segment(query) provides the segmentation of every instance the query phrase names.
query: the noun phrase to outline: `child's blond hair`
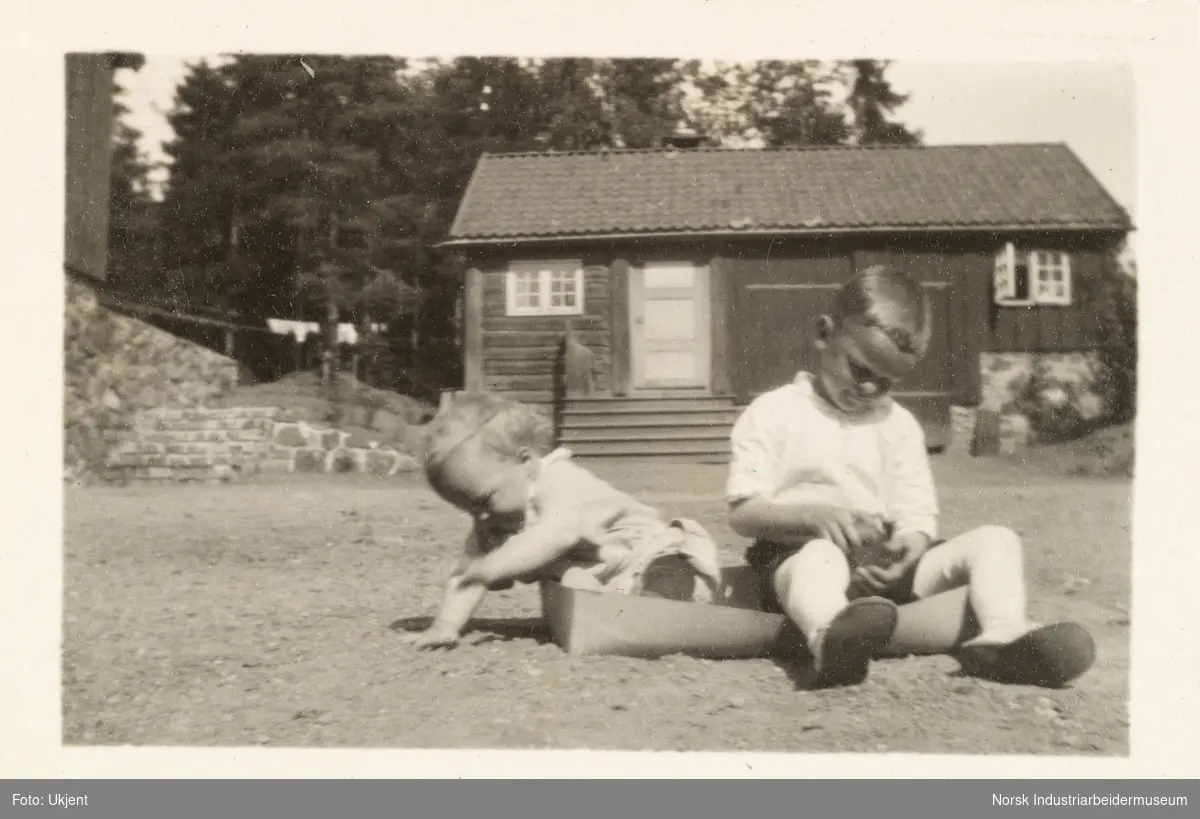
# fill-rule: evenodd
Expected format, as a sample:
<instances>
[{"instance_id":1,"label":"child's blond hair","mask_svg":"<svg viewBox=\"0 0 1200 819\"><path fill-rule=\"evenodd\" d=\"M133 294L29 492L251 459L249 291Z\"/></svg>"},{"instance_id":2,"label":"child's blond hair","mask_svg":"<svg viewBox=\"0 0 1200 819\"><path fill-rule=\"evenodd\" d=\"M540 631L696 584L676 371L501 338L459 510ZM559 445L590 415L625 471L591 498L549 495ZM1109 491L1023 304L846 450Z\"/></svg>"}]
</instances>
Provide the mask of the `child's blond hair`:
<instances>
[{"instance_id":1,"label":"child's blond hair","mask_svg":"<svg viewBox=\"0 0 1200 819\"><path fill-rule=\"evenodd\" d=\"M931 306L920 285L907 276L886 265L874 265L864 270L843 285L838 291L832 316L838 324L847 319L851 319L861 324L878 328L890 338L900 351L913 355L923 356L928 347L932 330ZM891 307L892 311L886 318L880 315L879 308L884 305Z\"/></svg>"},{"instance_id":2,"label":"child's blond hair","mask_svg":"<svg viewBox=\"0 0 1200 819\"><path fill-rule=\"evenodd\" d=\"M540 456L550 451L555 443L551 421L527 405L489 393L469 393L457 396L430 421L425 438L424 467L427 475L436 479L449 459L467 443L474 441L503 458L516 459L522 450L529 449Z\"/></svg>"}]
</instances>

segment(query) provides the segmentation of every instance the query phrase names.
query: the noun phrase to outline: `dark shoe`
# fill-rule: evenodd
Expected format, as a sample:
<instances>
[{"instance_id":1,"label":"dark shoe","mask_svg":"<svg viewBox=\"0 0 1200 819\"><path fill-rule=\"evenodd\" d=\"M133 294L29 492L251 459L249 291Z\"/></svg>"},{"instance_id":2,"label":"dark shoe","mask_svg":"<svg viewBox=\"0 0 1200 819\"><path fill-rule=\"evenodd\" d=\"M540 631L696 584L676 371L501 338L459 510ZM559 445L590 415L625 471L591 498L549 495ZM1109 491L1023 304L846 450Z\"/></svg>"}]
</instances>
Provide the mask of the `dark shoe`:
<instances>
[{"instance_id":1,"label":"dark shoe","mask_svg":"<svg viewBox=\"0 0 1200 819\"><path fill-rule=\"evenodd\" d=\"M1074 623L1061 623L1038 628L1009 643L1000 645L967 645L958 650L957 657L965 674L1005 684L1030 685L1052 688L1060 687L1082 675L1094 664L1096 654L1094 641L1086 629Z\"/></svg>"},{"instance_id":2,"label":"dark shoe","mask_svg":"<svg viewBox=\"0 0 1200 819\"><path fill-rule=\"evenodd\" d=\"M877 596L853 600L830 623L823 637L815 687L824 688L859 684L866 679L871 659L889 642L896 628L898 614L896 604Z\"/></svg>"}]
</instances>

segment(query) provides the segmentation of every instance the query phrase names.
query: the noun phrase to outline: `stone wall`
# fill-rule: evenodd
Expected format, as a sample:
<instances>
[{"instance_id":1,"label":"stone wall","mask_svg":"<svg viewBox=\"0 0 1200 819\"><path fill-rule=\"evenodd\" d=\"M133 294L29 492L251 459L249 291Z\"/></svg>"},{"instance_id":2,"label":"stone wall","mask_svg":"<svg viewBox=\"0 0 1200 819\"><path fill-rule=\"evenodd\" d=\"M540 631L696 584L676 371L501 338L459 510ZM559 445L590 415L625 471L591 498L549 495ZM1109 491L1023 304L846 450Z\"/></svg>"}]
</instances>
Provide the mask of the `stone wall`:
<instances>
[{"instance_id":1,"label":"stone wall","mask_svg":"<svg viewBox=\"0 0 1200 819\"><path fill-rule=\"evenodd\" d=\"M1039 400L1051 401L1066 400L1069 396L1048 394L1060 391L1055 384L1070 385L1074 393L1075 406L1082 418L1089 421L1099 418L1104 412L1104 401L1095 388L1099 365L1092 353L1043 353L1006 352L1002 353L983 353L981 357L982 395L979 407L951 407L951 440L948 448L951 452L981 454L1007 454L1037 442L1038 434L1017 403L1036 373L1048 386ZM980 419L996 418L997 429L981 435Z\"/></svg>"},{"instance_id":2,"label":"stone wall","mask_svg":"<svg viewBox=\"0 0 1200 819\"><path fill-rule=\"evenodd\" d=\"M394 475L418 470L418 464L412 455L369 437L301 422L281 422L274 426L261 463L261 471L268 472L364 473L378 475Z\"/></svg>"},{"instance_id":3,"label":"stone wall","mask_svg":"<svg viewBox=\"0 0 1200 819\"><path fill-rule=\"evenodd\" d=\"M94 290L77 280L67 278L64 336L64 435L64 471L67 478L80 478L102 472L108 449L103 430L129 427L136 412L162 406L183 407L202 406L237 385L238 367L236 361L179 338L143 322L115 313L101 305Z\"/></svg>"},{"instance_id":4,"label":"stone wall","mask_svg":"<svg viewBox=\"0 0 1200 819\"><path fill-rule=\"evenodd\" d=\"M1003 413L1011 412L1018 396L1028 384L1036 368L1040 366L1048 379L1072 384L1077 392L1079 413L1086 419L1098 418L1103 412L1103 399L1094 389L1098 368L1095 356L1090 353L983 353L981 357L982 391L980 409Z\"/></svg>"},{"instance_id":5,"label":"stone wall","mask_svg":"<svg viewBox=\"0 0 1200 819\"><path fill-rule=\"evenodd\" d=\"M106 430L105 437L110 446L103 477L119 482L140 481L229 481L267 472L365 473L379 475L395 475L419 469L415 457L387 443L367 436L286 419L284 411L274 407L235 407L231 408L175 408L153 409L136 414L130 429Z\"/></svg>"}]
</instances>

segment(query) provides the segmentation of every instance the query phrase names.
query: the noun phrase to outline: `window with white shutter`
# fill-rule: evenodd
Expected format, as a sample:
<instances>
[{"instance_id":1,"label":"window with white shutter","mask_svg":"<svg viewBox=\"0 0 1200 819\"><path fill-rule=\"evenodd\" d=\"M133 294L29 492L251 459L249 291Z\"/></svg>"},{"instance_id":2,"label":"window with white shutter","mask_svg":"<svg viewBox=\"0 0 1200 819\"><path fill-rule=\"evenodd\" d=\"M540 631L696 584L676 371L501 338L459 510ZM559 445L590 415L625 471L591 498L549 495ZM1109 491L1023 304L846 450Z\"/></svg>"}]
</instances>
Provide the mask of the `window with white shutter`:
<instances>
[{"instance_id":1,"label":"window with white shutter","mask_svg":"<svg viewBox=\"0 0 1200 819\"><path fill-rule=\"evenodd\" d=\"M1069 255L1062 251L1017 248L1011 241L997 251L994 258L993 283L995 304L1002 306L1071 305L1071 272Z\"/></svg>"}]
</instances>

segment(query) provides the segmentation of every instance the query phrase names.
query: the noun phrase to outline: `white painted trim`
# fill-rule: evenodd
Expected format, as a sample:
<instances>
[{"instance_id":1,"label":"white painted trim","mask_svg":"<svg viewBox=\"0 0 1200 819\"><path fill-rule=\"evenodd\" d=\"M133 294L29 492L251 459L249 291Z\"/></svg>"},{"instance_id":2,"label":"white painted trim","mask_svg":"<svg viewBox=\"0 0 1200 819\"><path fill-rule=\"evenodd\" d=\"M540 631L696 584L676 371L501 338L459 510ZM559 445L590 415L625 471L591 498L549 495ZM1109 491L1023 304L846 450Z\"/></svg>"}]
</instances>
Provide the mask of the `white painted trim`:
<instances>
[{"instance_id":1,"label":"white painted trim","mask_svg":"<svg viewBox=\"0 0 1200 819\"><path fill-rule=\"evenodd\" d=\"M583 315L585 308L585 280L581 260L522 260L510 264L505 276L505 316L522 317ZM567 272L573 267L576 302L572 307L550 306L550 294L551 272ZM535 272L538 276L538 305L534 307L518 306L515 302L517 274Z\"/></svg>"}]
</instances>

